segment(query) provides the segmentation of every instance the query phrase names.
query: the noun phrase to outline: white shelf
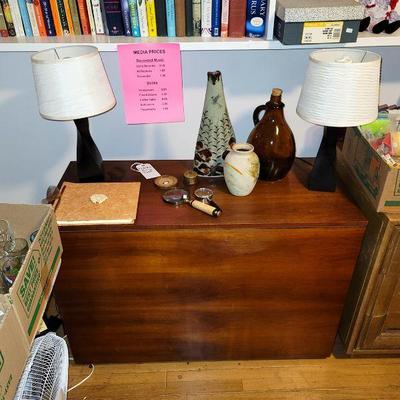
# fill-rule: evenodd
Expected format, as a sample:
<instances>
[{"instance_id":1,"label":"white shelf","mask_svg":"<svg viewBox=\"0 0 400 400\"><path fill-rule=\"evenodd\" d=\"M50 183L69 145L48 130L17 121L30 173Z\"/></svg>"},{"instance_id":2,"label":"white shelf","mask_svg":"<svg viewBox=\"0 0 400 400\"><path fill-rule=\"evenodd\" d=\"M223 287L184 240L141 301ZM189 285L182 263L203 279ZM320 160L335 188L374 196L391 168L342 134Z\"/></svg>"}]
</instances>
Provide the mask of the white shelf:
<instances>
[{"instance_id":1,"label":"white shelf","mask_svg":"<svg viewBox=\"0 0 400 400\"><path fill-rule=\"evenodd\" d=\"M320 44L316 45L303 45L285 46L276 40L270 41L263 39L239 38L210 38L192 37L170 38L161 37L153 38L137 38L121 36L114 37L106 36L74 36L52 37L30 38L25 37L17 38L0 38L0 52L29 52L42 50L51 47L55 47L69 45L92 44L98 47L99 51L117 51L117 44L138 43L180 43L181 51L198 51L205 50L209 51L236 50L280 50L335 47L371 47L394 46L400 46L400 30L392 35L383 34L377 35L364 32L359 34L357 42L353 43L324 45Z\"/></svg>"}]
</instances>

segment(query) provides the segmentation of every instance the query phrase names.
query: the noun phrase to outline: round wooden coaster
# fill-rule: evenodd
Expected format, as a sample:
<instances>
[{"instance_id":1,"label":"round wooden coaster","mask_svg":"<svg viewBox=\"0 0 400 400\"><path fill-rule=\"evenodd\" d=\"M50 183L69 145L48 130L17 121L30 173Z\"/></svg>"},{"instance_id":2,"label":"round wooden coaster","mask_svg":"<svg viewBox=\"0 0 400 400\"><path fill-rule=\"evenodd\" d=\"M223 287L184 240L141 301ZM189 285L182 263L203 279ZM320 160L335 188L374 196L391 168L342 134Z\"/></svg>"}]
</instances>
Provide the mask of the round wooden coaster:
<instances>
[{"instance_id":1,"label":"round wooden coaster","mask_svg":"<svg viewBox=\"0 0 400 400\"><path fill-rule=\"evenodd\" d=\"M176 177L169 175L162 175L156 178L155 177L154 183L156 186L162 189L170 189L176 187L178 180Z\"/></svg>"}]
</instances>

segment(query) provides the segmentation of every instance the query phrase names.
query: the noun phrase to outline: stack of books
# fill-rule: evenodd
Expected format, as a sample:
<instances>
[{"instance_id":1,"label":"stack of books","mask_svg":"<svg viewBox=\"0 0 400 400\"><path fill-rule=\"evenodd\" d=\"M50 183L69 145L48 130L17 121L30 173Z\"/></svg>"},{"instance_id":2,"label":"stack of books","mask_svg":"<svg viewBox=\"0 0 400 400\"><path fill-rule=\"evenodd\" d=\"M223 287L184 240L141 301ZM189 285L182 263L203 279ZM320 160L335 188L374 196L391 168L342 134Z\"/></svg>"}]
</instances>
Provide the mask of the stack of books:
<instances>
[{"instance_id":1,"label":"stack of books","mask_svg":"<svg viewBox=\"0 0 400 400\"><path fill-rule=\"evenodd\" d=\"M167 36L172 37L194 36L213 37L264 37L268 5L268 0L0 0L0 33L1 37L14 36L25 36L29 37L75 35L99 35L145 37Z\"/></svg>"}]
</instances>

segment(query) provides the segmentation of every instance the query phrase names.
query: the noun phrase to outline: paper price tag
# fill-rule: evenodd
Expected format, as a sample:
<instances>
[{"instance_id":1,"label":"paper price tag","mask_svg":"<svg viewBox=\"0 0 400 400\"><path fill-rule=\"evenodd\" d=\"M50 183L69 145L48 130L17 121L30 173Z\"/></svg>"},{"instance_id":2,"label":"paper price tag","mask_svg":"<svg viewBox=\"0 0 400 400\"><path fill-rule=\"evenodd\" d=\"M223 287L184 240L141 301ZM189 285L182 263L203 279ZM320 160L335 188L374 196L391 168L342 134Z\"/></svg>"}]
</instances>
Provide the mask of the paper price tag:
<instances>
[{"instance_id":1,"label":"paper price tag","mask_svg":"<svg viewBox=\"0 0 400 400\"><path fill-rule=\"evenodd\" d=\"M150 164L148 163L144 163L146 164L137 164L136 166L136 170L142 174L146 179L150 179L155 178L160 176L160 175L156 169Z\"/></svg>"}]
</instances>

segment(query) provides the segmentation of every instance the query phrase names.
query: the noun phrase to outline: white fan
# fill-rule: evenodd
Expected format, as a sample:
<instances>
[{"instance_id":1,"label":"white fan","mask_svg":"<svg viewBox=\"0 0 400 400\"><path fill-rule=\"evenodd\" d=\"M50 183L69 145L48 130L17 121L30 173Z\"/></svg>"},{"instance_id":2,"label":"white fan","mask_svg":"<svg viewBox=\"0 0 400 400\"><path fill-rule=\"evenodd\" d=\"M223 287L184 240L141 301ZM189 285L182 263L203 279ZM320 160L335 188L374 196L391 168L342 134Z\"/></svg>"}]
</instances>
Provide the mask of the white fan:
<instances>
[{"instance_id":1,"label":"white fan","mask_svg":"<svg viewBox=\"0 0 400 400\"><path fill-rule=\"evenodd\" d=\"M14 400L63 400L67 399L68 370L68 350L65 340L57 336L53 333L49 333L44 336L40 337L35 340L23 374L19 383Z\"/></svg>"}]
</instances>

